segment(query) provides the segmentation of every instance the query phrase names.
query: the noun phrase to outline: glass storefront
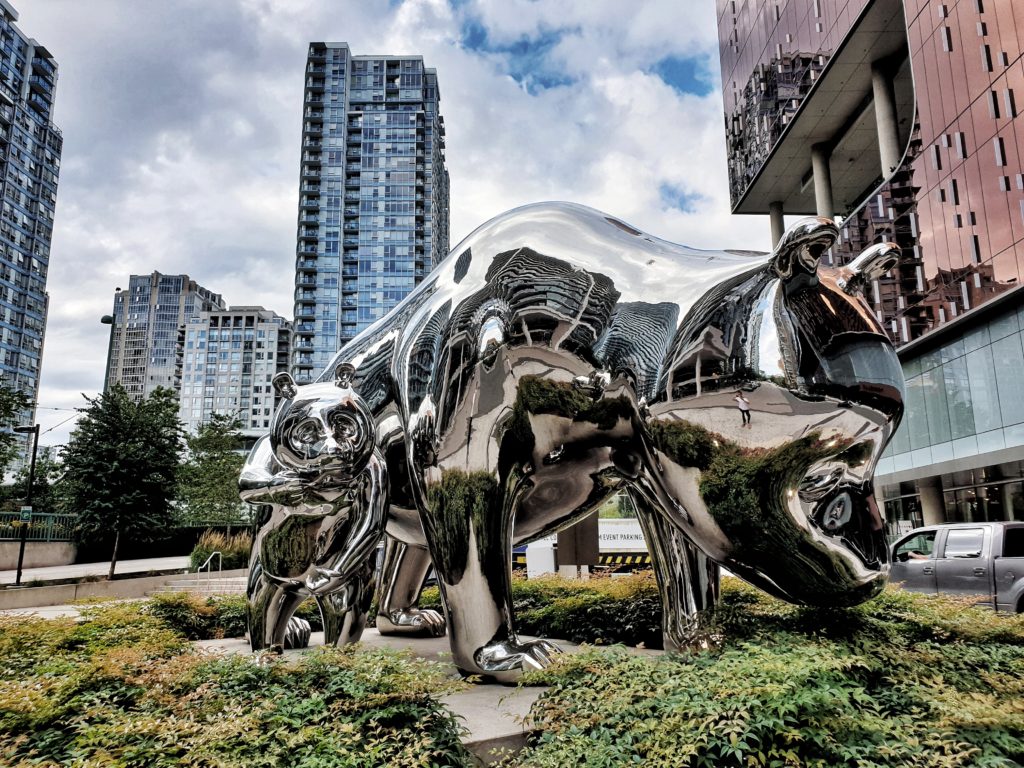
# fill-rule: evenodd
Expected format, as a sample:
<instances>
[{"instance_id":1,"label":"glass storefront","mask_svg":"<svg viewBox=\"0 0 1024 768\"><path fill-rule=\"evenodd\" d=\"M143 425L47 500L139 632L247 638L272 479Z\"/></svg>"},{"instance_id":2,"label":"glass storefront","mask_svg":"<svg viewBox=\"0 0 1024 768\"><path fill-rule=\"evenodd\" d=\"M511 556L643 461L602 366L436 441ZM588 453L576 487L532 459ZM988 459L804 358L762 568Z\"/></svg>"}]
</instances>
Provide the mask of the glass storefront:
<instances>
[{"instance_id":1,"label":"glass storefront","mask_svg":"<svg viewBox=\"0 0 1024 768\"><path fill-rule=\"evenodd\" d=\"M1020 395L1024 380L1024 307L1013 301L1010 307L986 322L932 350L903 361L907 398L904 420L880 461L877 474L882 475L1007 448L1024 447L1024 398ZM957 483L962 486L979 483Z\"/></svg>"}]
</instances>

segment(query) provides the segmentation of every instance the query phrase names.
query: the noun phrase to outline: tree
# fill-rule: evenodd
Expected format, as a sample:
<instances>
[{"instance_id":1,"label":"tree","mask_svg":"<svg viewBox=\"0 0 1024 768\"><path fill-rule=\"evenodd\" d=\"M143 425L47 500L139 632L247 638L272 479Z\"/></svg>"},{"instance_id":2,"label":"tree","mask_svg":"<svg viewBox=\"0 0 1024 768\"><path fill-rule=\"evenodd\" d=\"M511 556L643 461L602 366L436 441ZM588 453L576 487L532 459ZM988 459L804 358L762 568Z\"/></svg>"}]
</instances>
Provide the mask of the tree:
<instances>
[{"instance_id":1,"label":"tree","mask_svg":"<svg viewBox=\"0 0 1024 768\"><path fill-rule=\"evenodd\" d=\"M134 402L119 384L95 398L85 397L88 403L63 453L65 471L61 500L67 512L77 513L76 532L79 541L114 538L108 579L113 577L121 540L129 536L136 540L151 541L173 524L172 502L181 450L182 427L177 415L179 403L173 390L159 388L140 402Z\"/></svg>"},{"instance_id":2,"label":"tree","mask_svg":"<svg viewBox=\"0 0 1024 768\"><path fill-rule=\"evenodd\" d=\"M7 468L10 464L19 454L22 438L7 430L23 418L26 411L31 408L32 402L24 393L11 387L4 382L0 382L0 478L6 475Z\"/></svg>"},{"instance_id":3,"label":"tree","mask_svg":"<svg viewBox=\"0 0 1024 768\"><path fill-rule=\"evenodd\" d=\"M33 507L36 512L56 512L59 504L58 497L60 484L64 471L63 465L51 451L44 447L39 450L33 482ZM0 487L0 508L16 512L26 499L29 469L29 464L25 463L15 475L11 484Z\"/></svg>"},{"instance_id":4,"label":"tree","mask_svg":"<svg viewBox=\"0 0 1024 768\"><path fill-rule=\"evenodd\" d=\"M201 425L195 435L186 437L187 457L179 471L177 497L186 519L192 522L227 525L229 534L231 526L245 523L245 507L239 498L238 479L246 457L238 451L242 448L241 422L234 416L214 413L207 422Z\"/></svg>"}]
</instances>

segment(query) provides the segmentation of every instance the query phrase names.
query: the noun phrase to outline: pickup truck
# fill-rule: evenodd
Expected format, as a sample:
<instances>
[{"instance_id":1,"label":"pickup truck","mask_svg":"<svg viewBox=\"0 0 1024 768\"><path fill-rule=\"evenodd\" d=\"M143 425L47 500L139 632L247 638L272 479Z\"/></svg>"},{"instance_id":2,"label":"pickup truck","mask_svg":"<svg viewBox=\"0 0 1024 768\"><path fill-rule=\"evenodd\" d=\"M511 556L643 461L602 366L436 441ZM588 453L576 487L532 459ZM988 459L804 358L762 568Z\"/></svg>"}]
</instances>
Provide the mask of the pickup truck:
<instances>
[{"instance_id":1,"label":"pickup truck","mask_svg":"<svg viewBox=\"0 0 1024 768\"><path fill-rule=\"evenodd\" d=\"M894 543L892 550L890 580L908 590L925 593L983 597L982 602L999 611L1024 613L1024 522L990 522L934 525L916 529Z\"/></svg>"}]
</instances>

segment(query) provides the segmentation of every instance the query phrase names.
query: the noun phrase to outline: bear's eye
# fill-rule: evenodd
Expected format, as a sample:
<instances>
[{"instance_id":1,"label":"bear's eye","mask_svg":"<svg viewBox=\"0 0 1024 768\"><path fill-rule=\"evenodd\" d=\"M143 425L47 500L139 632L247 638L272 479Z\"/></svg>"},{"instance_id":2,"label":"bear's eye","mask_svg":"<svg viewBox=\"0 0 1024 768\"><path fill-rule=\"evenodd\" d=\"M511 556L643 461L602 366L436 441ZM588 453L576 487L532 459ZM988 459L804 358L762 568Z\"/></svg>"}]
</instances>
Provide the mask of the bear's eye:
<instances>
[{"instance_id":1,"label":"bear's eye","mask_svg":"<svg viewBox=\"0 0 1024 768\"><path fill-rule=\"evenodd\" d=\"M350 441L358 438L360 431L358 423L349 414L343 413L338 413L331 417L330 421L333 434L336 440L341 441Z\"/></svg>"},{"instance_id":2,"label":"bear's eye","mask_svg":"<svg viewBox=\"0 0 1024 768\"><path fill-rule=\"evenodd\" d=\"M301 446L309 446L321 441L323 438L319 423L315 420L306 420L297 425L293 430L291 438L294 443Z\"/></svg>"}]
</instances>

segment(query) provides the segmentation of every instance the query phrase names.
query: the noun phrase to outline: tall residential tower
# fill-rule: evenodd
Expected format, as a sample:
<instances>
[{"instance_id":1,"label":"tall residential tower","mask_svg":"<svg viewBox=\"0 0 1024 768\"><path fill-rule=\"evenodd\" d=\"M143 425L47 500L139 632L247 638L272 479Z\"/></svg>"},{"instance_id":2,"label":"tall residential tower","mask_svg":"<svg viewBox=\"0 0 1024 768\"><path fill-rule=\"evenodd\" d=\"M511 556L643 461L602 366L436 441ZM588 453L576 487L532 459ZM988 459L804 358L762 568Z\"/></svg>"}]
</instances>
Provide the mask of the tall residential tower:
<instances>
[{"instance_id":1,"label":"tall residential tower","mask_svg":"<svg viewBox=\"0 0 1024 768\"><path fill-rule=\"evenodd\" d=\"M180 389L182 373L182 350L179 344L179 330L187 321L203 312L226 309L222 297L199 285L187 275L168 275L155 272L148 275L130 275L128 290L116 290L112 317L111 332L105 387L120 383L134 400L140 401L158 387ZM186 394L191 395L191 380Z\"/></svg>"},{"instance_id":2,"label":"tall residential tower","mask_svg":"<svg viewBox=\"0 0 1024 768\"><path fill-rule=\"evenodd\" d=\"M57 76L57 64L46 48L20 31L14 23L19 15L6 0L0 0L0 181L3 205L0 227L0 375L4 383L26 394L33 402L37 399L48 299L46 284L62 142L61 134L51 119Z\"/></svg>"},{"instance_id":3,"label":"tall residential tower","mask_svg":"<svg viewBox=\"0 0 1024 768\"><path fill-rule=\"evenodd\" d=\"M444 154L444 122L439 111L440 98L436 70L425 67L421 56L353 56L345 43L311 43L306 67L295 288L295 320L292 359L292 374L300 381L309 381L327 365L338 348L399 303L448 252L449 183Z\"/></svg>"}]
</instances>

